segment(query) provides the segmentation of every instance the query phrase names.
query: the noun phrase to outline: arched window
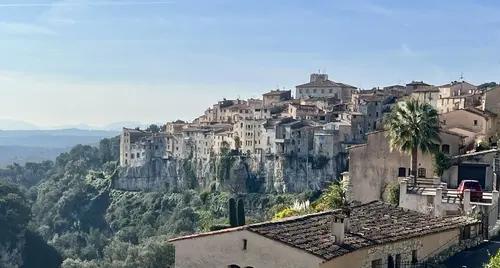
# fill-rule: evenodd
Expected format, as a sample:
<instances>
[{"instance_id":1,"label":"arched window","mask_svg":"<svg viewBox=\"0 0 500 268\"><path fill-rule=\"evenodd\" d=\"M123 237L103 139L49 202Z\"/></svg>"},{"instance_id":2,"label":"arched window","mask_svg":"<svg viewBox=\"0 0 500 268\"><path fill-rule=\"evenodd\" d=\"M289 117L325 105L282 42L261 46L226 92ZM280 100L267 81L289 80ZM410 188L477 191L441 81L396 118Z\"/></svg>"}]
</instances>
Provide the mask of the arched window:
<instances>
[{"instance_id":1,"label":"arched window","mask_svg":"<svg viewBox=\"0 0 500 268\"><path fill-rule=\"evenodd\" d=\"M240 266L233 264L232 264L227 267L229 268L240 268Z\"/></svg>"}]
</instances>

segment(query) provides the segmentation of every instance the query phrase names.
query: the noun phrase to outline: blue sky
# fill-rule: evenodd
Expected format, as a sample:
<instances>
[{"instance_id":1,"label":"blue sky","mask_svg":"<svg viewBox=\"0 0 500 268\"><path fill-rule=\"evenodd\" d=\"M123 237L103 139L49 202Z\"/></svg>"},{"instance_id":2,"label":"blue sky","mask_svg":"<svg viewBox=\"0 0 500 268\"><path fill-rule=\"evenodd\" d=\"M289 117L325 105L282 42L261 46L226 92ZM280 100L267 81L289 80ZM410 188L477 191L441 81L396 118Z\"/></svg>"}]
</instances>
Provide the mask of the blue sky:
<instances>
[{"instance_id":1,"label":"blue sky","mask_svg":"<svg viewBox=\"0 0 500 268\"><path fill-rule=\"evenodd\" d=\"M500 80L500 5L497 1L430 1L373 1L367 0L323 1L246 1L224 0L205 1L101 0L0 0L0 118L22 120L45 126L83 123L102 125L116 121L160 122L179 118L191 119L221 97L256 97L265 91L279 87L291 88L308 80L309 73L322 69L334 80L365 88L419 80L439 84L458 79L462 71L466 80L476 83Z\"/></svg>"}]
</instances>

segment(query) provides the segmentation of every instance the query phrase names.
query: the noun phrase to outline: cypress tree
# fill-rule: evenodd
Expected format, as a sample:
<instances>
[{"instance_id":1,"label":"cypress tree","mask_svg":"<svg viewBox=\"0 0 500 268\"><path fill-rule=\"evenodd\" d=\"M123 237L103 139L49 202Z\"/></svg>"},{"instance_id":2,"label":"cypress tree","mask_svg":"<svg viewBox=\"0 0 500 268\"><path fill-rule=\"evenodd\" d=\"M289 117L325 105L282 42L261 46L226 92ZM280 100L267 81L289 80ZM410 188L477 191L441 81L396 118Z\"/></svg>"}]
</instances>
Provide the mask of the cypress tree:
<instances>
[{"instance_id":1,"label":"cypress tree","mask_svg":"<svg viewBox=\"0 0 500 268\"><path fill-rule=\"evenodd\" d=\"M230 198L228 202L229 202L229 222L231 227L235 227L238 226L237 211L236 206L236 202L234 198Z\"/></svg>"},{"instance_id":2,"label":"cypress tree","mask_svg":"<svg viewBox=\"0 0 500 268\"><path fill-rule=\"evenodd\" d=\"M237 205L237 216L238 226L242 226L245 225L245 212L244 203L243 199L239 199Z\"/></svg>"}]
</instances>

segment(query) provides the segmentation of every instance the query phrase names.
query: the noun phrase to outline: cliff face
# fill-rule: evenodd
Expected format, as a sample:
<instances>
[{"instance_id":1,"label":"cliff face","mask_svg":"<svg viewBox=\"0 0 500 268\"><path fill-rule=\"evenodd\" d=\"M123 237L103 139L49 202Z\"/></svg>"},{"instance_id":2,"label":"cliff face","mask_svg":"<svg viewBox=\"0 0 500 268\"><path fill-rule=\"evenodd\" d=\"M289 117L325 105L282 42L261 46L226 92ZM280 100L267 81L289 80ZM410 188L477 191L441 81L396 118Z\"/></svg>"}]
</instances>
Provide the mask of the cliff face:
<instances>
[{"instance_id":1,"label":"cliff face","mask_svg":"<svg viewBox=\"0 0 500 268\"><path fill-rule=\"evenodd\" d=\"M266 157L248 156L238 156L228 158L220 157L204 160L194 158L190 159L154 159L139 167L126 167L121 169L118 176L113 183L114 188L123 190L136 191L177 191L185 189L222 189L234 192L276 192L280 193L297 192L320 189L329 182L338 177L338 173L343 170L342 162L335 159L317 158L304 159L300 158L270 156Z\"/></svg>"}]
</instances>

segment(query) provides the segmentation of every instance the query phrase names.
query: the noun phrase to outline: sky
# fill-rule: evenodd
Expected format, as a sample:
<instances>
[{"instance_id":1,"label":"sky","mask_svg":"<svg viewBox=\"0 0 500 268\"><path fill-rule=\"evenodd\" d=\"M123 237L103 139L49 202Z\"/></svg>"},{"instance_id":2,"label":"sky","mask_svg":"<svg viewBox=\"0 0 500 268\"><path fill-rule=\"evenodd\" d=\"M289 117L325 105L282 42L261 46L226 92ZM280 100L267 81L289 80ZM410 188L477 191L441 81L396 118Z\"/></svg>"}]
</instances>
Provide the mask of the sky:
<instances>
[{"instance_id":1,"label":"sky","mask_svg":"<svg viewBox=\"0 0 500 268\"><path fill-rule=\"evenodd\" d=\"M221 98L241 98L258 97L264 92L278 88L294 89L296 85L308 82L310 72L327 72L330 79L363 88L405 83L416 79L435 84L443 84L459 79L463 72L464 79L477 84L500 79L500 1L444 0L394 1L348 0L325 1L317 0L238 1L234 0L173 0L169 1L153 0L0 0L0 119L20 120L47 127L85 123L100 126L119 121L162 122L178 119L191 120Z\"/></svg>"}]
</instances>

